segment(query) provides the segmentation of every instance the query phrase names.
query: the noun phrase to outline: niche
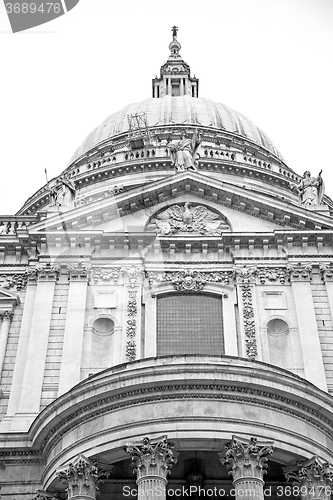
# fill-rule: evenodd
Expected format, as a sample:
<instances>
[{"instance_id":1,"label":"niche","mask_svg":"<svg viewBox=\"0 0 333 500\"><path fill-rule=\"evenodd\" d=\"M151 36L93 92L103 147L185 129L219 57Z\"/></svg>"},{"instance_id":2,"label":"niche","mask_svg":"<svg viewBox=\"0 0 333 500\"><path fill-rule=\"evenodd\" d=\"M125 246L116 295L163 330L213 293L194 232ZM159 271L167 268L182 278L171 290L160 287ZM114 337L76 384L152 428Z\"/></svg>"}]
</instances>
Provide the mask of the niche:
<instances>
[{"instance_id":1,"label":"niche","mask_svg":"<svg viewBox=\"0 0 333 500\"><path fill-rule=\"evenodd\" d=\"M96 371L108 368L112 365L113 343L114 323L110 317L99 317L93 322L91 340L90 363L90 369Z\"/></svg>"}]
</instances>

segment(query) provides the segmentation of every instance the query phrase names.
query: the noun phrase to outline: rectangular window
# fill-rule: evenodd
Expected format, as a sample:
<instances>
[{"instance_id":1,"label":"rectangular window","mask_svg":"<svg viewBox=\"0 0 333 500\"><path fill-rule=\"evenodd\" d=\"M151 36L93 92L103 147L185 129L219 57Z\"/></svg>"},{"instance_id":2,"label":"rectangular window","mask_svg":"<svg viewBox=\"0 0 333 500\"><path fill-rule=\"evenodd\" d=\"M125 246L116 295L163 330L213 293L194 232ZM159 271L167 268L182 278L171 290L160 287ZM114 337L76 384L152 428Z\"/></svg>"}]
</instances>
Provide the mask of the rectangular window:
<instances>
[{"instance_id":1,"label":"rectangular window","mask_svg":"<svg viewBox=\"0 0 333 500\"><path fill-rule=\"evenodd\" d=\"M190 354L215 355L220 355L224 353L223 329L222 314L222 298L206 294L184 293L168 294L157 299L157 355Z\"/></svg>"}]
</instances>

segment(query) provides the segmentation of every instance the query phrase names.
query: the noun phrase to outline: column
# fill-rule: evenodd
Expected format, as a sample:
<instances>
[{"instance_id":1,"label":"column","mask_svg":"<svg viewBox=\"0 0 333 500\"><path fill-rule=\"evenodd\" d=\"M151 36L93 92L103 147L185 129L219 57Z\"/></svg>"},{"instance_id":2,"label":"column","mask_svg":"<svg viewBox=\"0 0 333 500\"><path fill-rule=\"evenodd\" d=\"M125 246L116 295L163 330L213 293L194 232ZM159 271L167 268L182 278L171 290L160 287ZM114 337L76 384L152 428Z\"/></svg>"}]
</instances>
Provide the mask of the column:
<instances>
[{"instance_id":1,"label":"column","mask_svg":"<svg viewBox=\"0 0 333 500\"><path fill-rule=\"evenodd\" d=\"M321 389L327 391L327 386L317 325L311 288L311 273L312 269L311 264L299 264L293 264L288 266L295 305L304 364L304 370L305 378Z\"/></svg>"},{"instance_id":2,"label":"column","mask_svg":"<svg viewBox=\"0 0 333 500\"><path fill-rule=\"evenodd\" d=\"M184 80L182 76L180 79L180 96L183 96L184 94Z\"/></svg>"},{"instance_id":3,"label":"column","mask_svg":"<svg viewBox=\"0 0 333 500\"><path fill-rule=\"evenodd\" d=\"M103 471L98 469L92 461L83 455L79 455L69 464L57 470L57 476L59 480L66 484L68 497L67 500L75 499L76 500L96 500L96 495L98 492L98 484L102 479L106 479L110 476L110 471Z\"/></svg>"},{"instance_id":4,"label":"column","mask_svg":"<svg viewBox=\"0 0 333 500\"><path fill-rule=\"evenodd\" d=\"M64 340L60 371L59 387L58 396L65 393L75 385L80 382L81 364L83 344L84 325L86 309L86 301L88 281L88 277L86 269L79 267L69 266L68 269L70 283L69 289L64 336Z\"/></svg>"},{"instance_id":5,"label":"column","mask_svg":"<svg viewBox=\"0 0 333 500\"><path fill-rule=\"evenodd\" d=\"M293 480L292 487L293 496L299 496L303 500L330 500L333 484L333 466L316 456L300 464L284 468L284 472L287 480Z\"/></svg>"},{"instance_id":6,"label":"column","mask_svg":"<svg viewBox=\"0 0 333 500\"><path fill-rule=\"evenodd\" d=\"M170 95L171 97L172 93L171 79L170 76L167 80L168 84L168 92L167 90L168 95Z\"/></svg>"},{"instance_id":7,"label":"column","mask_svg":"<svg viewBox=\"0 0 333 500\"><path fill-rule=\"evenodd\" d=\"M23 313L17 350L13 375L11 390L8 403L7 415L2 422L2 426L6 425L6 430L10 430L11 420L18 410L21 391L23 380L30 334L37 287L37 278L35 270L28 273L28 280L24 303Z\"/></svg>"},{"instance_id":8,"label":"column","mask_svg":"<svg viewBox=\"0 0 333 500\"><path fill-rule=\"evenodd\" d=\"M132 463L135 467L134 472L137 472L138 499L154 500L158 498L161 500L166 500L166 494L167 476L170 472L172 467L177 461L178 453L173 450L173 444L167 442L167 437L163 436L151 441L147 436L139 443L127 443L125 450L132 458Z\"/></svg>"},{"instance_id":9,"label":"column","mask_svg":"<svg viewBox=\"0 0 333 500\"><path fill-rule=\"evenodd\" d=\"M256 438L251 437L249 440L233 436L231 443L226 444L226 453L224 458L219 452L220 461L229 468L231 469L229 473L233 478L233 485L235 489L236 500L240 499L245 500L264 500L264 482L263 477L266 472L268 458L273 452L273 442L259 443Z\"/></svg>"},{"instance_id":10,"label":"column","mask_svg":"<svg viewBox=\"0 0 333 500\"><path fill-rule=\"evenodd\" d=\"M20 400L18 412L29 418L26 421L25 426L31 424L31 418L39 413L47 350L50 329L55 287L59 272L59 268L49 265L37 268L38 279L30 333L29 338L29 342L26 354L26 360Z\"/></svg>"},{"instance_id":11,"label":"column","mask_svg":"<svg viewBox=\"0 0 333 500\"><path fill-rule=\"evenodd\" d=\"M0 312L1 327L0 330L0 379L3 368L7 345L10 325L13 318L13 311L5 310L7 311Z\"/></svg>"}]
</instances>

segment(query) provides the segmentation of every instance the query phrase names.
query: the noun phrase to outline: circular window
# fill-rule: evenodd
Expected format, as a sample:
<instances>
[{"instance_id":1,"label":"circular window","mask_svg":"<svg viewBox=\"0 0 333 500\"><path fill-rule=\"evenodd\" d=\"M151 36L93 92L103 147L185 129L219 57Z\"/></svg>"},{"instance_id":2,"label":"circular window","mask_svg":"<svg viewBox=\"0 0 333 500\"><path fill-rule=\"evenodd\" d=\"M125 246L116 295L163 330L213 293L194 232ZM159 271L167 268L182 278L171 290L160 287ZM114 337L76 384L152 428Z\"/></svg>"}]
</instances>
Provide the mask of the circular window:
<instances>
[{"instance_id":1,"label":"circular window","mask_svg":"<svg viewBox=\"0 0 333 500\"><path fill-rule=\"evenodd\" d=\"M289 331L289 326L284 320L276 318L271 320L270 320L267 325L267 332L272 335L281 334L287 334Z\"/></svg>"},{"instance_id":2,"label":"circular window","mask_svg":"<svg viewBox=\"0 0 333 500\"><path fill-rule=\"evenodd\" d=\"M106 317L102 317L95 320L93 324L93 332L98 335L109 335L113 333L114 329L114 323L111 319Z\"/></svg>"}]
</instances>

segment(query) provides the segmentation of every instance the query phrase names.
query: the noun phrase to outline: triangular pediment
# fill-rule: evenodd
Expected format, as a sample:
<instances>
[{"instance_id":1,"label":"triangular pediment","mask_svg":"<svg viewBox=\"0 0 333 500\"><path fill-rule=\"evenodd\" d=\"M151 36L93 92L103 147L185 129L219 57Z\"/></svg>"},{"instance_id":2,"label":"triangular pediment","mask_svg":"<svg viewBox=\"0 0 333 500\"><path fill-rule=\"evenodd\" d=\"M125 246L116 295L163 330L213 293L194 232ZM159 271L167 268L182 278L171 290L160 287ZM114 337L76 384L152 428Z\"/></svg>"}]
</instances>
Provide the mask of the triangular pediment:
<instances>
[{"instance_id":1,"label":"triangular pediment","mask_svg":"<svg viewBox=\"0 0 333 500\"><path fill-rule=\"evenodd\" d=\"M7 307L10 305L14 306L18 304L20 302L19 297L19 296L2 288L0 288L0 309L4 309L2 308Z\"/></svg>"},{"instance_id":2,"label":"triangular pediment","mask_svg":"<svg viewBox=\"0 0 333 500\"><path fill-rule=\"evenodd\" d=\"M254 230L267 230L277 228L308 230L329 229L333 227L333 219L325 215L304 208L289 200L280 199L274 194L252 186L240 186L196 172L186 171L124 192L112 197L72 209L66 212L54 214L29 228L29 232L69 230L81 230L128 231L135 226L140 212L145 211L151 215L161 207L191 198L191 201L216 207L223 213L232 211L241 223L245 223L243 230L250 231L249 222L252 218L263 221L262 226L255 225Z\"/></svg>"}]
</instances>

